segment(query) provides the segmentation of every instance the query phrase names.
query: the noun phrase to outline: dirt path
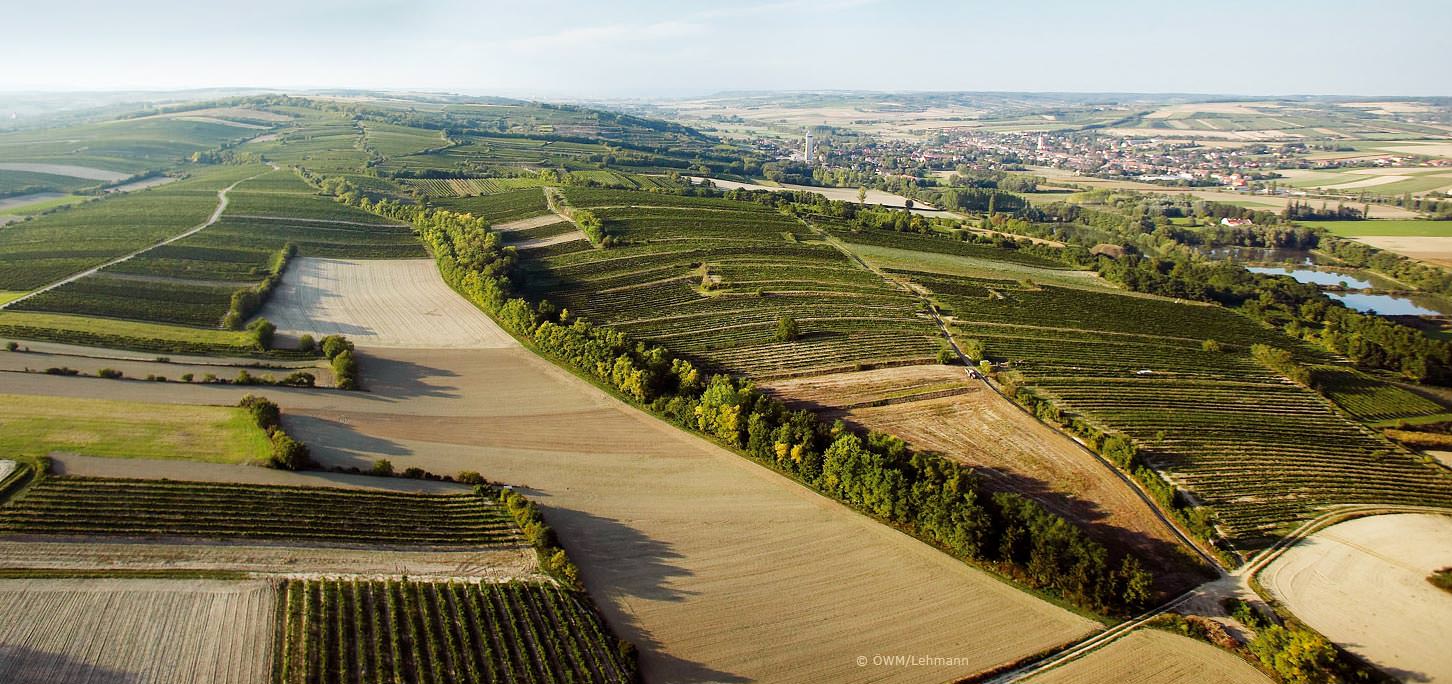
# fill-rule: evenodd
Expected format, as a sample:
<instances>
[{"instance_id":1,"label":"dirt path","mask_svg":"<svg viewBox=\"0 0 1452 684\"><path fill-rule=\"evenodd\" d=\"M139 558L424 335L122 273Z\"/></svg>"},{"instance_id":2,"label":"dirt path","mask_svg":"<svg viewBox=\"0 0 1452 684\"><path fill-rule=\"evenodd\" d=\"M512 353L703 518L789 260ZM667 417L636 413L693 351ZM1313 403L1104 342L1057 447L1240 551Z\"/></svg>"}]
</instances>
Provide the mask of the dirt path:
<instances>
[{"instance_id":1,"label":"dirt path","mask_svg":"<svg viewBox=\"0 0 1452 684\"><path fill-rule=\"evenodd\" d=\"M526 250L577 241L586 239L584 235L577 230L566 233L545 237L522 241L511 245L519 250Z\"/></svg>"},{"instance_id":2,"label":"dirt path","mask_svg":"<svg viewBox=\"0 0 1452 684\"><path fill-rule=\"evenodd\" d=\"M541 227L558 223L565 219L556 214L551 213L544 215L512 221L490 226L490 229L496 232L512 232Z\"/></svg>"},{"instance_id":3,"label":"dirt path","mask_svg":"<svg viewBox=\"0 0 1452 684\"><path fill-rule=\"evenodd\" d=\"M265 171L238 181L218 191L218 205L206 221L183 232L119 257L110 260L102 264L72 275L30 292L22 296L0 305L0 309L5 309L17 303L96 273L106 268L128 260L154 248L169 244L190 236L216 223L228 205L228 193L239 184L261 176L271 171ZM279 169L273 163L271 170Z\"/></svg>"}]
</instances>

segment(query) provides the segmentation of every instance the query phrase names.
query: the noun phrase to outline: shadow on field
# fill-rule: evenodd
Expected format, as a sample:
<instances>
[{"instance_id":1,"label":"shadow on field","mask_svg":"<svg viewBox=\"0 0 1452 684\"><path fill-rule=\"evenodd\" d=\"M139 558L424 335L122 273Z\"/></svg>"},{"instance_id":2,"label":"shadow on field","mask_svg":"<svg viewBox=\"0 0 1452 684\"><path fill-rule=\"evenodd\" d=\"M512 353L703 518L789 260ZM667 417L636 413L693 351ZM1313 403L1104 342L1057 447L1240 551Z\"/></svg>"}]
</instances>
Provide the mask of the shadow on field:
<instances>
[{"instance_id":1,"label":"shadow on field","mask_svg":"<svg viewBox=\"0 0 1452 684\"><path fill-rule=\"evenodd\" d=\"M650 537L627 523L581 511L549 505L549 495L541 491L520 486L519 491L539 503L544 516L580 567L589 594L601 609L615 633L636 646L640 651L642 668L648 680L679 682L746 682L746 678L718 670L667 653L664 646L638 624L630 607L623 599L636 598L654 601L681 602L695 594L670 586L671 580L692 575L690 571L675 564L682 556L664 542Z\"/></svg>"},{"instance_id":2,"label":"shadow on field","mask_svg":"<svg viewBox=\"0 0 1452 684\"><path fill-rule=\"evenodd\" d=\"M56 682L84 681L90 684L130 684L142 681L137 674L119 671L74 658L65 654L45 652L22 646L0 645L0 680L10 684L52 684Z\"/></svg>"},{"instance_id":3,"label":"shadow on field","mask_svg":"<svg viewBox=\"0 0 1452 684\"><path fill-rule=\"evenodd\" d=\"M1168 596L1176 595L1216 576L1214 572L1189 550L1177 544L1105 522L1107 514L1097 502L1052 489L1043 481L1016 473L984 469L977 469L985 485L991 490L1016 492L1040 503L1047 509L1079 525L1092 538L1114 551L1131 552L1141 557L1154 575L1154 587Z\"/></svg>"},{"instance_id":4,"label":"shadow on field","mask_svg":"<svg viewBox=\"0 0 1452 684\"><path fill-rule=\"evenodd\" d=\"M380 458L409 456L413 451L393 441L361 433L352 426L342 422L325 418L293 412L284 414L283 425L286 431L309 446L314 459L326 465L346 468L351 466L367 470Z\"/></svg>"},{"instance_id":5,"label":"shadow on field","mask_svg":"<svg viewBox=\"0 0 1452 684\"><path fill-rule=\"evenodd\" d=\"M360 372L364 389L378 396L399 400L423 397L446 398L459 398L458 388L445 383L439 383L440 379L458 378L461 374L448 369L392 358L387 358L360 352Z\"/></svg>"}]
</instances>

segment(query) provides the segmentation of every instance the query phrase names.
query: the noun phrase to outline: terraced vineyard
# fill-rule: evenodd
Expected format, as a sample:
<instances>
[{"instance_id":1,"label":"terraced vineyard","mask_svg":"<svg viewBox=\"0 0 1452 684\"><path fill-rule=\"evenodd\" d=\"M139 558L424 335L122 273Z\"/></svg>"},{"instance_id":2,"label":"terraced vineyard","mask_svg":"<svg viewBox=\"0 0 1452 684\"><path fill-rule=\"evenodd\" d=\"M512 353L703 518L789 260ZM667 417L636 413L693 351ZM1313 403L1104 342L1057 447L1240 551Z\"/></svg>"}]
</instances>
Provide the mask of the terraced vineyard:
<instances>
[{"instance_id":1,"label":"terraced vineyard","mask_svg":"<svg viewBox=\"0 0 1452 684\"><path fill-rule=\"evenodd\" d=\"M518 528L505 511L475 494L429 495L339 489L50 476L0 508L0 534L83 536L100 535L185 537L221 540L293 540L324 544L449 547L521 543Z\"/></svg>"},{"instance_id":2,"label":"terraced vineyard","mask_svg":"<svg viewBox=\"0 0 1452 684\"><path fill-rule=\"evenodd\" d=\"M321 197L292 171L286 169L269 172L240 184L228 194L229 204L221 219L199 232L172 243L159 246L99 272L17 304L14 310L72 314L197 327L217 327L228 312L233 292L255 286L267 276L288 244L295 246L298 255L337 258L403 258L423 256L424 250L409 228Z\"/></svg>"},{"instance_id":3,"label":"terraced vineyard","mask_svg":"<svg viewBox=\"0 0 1452 684\"><path fill-rule=\"evenodd\" d=\"M522 252L526 270L524 280L533 295L598 323L605 323L637 338L657 342L712 367L762 377L808 374L835 369L930 362L940 349L936 329L910 293L894 288L829 245L811 242L812 231L797 221L758 204L623 191L566 188L564 192L572 206L592 208L621 246L596 251L581 241ZM796 341L775 341L772 334L780 317L794 317L802 331Z\"/></svg>"},{"instance_id":4,"label":"terraced vineyard","mask_svg":"<svg viewBox=\"0 0 1452 684\"><path fill-rule=\"evenodd\" d=\"M434 202L435 206L452 210L471 213L483 217L492 223L502 223L551 213L543 192L540 188L524 188L488 195L474 197L443 199Z\"/></svg>"},{"instance_id":5,"label":"terraced vineyard","mask_svg":"<svg viewBox=\"0 0 1452 684\"><path fill-rule=\"evenodd\" d=\"M419 179L405 181L405 184L436 197L461 197L496 194L513 190L543 186L542 182L534 177L511 177L507 178L465 178Z\"/></svg>"},{"instance_id":6,"label":"terraced vineyard","mask_svg":"<svg viewBox=\"0 0 1452 684\"><path fill-rule=\"evenodd\" d=\"M1332 403L1309 389L1294 385L1252 361L1246 349L1259 342L1292 349L1301 361L1327 366L1331 358L1225 309L1100 292L990 280L898 272L930 290L952 320L955 337L982 341L988 355L1022 374L1027 385L1103 429L1131 436L1157 470L1212 508L1227 538L1240 549L1258 549L1326 506L1350 503L1452 504L1452 479L1341 414ZM1410 410L1433 410L1419 398L1357 373L1363 402L1348 406L1363 418Z\"/></svg>"},{"instance_id":7,"label":"terraced vineyard","mask_svg":"<svg viewBox=\"0 0 1452 684\"><path fill-rule=\"evenodd\" d=\"M314 682L415 684L453 682L633 682L632 670L622 662L616 642L603 628L597 617L575 597L551 585L519 582L505 584L438 582L325 580L283 582L280 589L281 621L277 635L274 684L305 684Z\"/></svg>"}]
</instances>

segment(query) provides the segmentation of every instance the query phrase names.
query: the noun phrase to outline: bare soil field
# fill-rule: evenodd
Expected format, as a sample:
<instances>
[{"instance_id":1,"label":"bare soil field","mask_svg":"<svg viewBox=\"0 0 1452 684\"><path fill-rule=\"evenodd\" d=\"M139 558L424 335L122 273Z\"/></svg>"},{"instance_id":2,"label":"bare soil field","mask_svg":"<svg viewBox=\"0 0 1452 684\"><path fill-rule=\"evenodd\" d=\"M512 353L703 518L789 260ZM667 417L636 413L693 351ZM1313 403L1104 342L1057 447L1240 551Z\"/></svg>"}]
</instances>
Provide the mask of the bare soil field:
<instances>
[{"instance_id":1,"label":"bare soil field","mask_svg":"<svg viewBox=\"0 0 1452 684\"><path fill-rule=\"evenodd\" d=\"M1260 573L1261 584L1302 621L1344 647L1406 682L1452 682L1452 650L1448 649L1448 629L1452 622L1452 597L1425 580L1437 568L1452 566L1452 517L1428 514L1395 514L1362 518L1332 525L1298 543Z\"/></svg>"},{"instance_id":2,"label":"bare soil field","mask_svg":"<svg viewBox=\"0 0 1452 684\"><path fill-rule=\"evenodd\" d=\"M578 231L574 231L567 233L522 241L514 244L517 249L524 250L543 247L586 239L584 235Z\"/></svg>"},{"instance_id":3,"label":"bare soil field","mask_svg":"<svg viewBox=\"0 0 1452 684\"><path fill-rule=\"evenodd\" d=\"M94 375L103 368L120 371L125 378L143 380L149 376L163 377L173 381L180 381L182 376L189 374L200 383L208 374L224 379L234 379L242 370L255 377L281 379L299 369L314 375L318 387L330 387L335 384L331 369L317 365L292 368L259 368L248 365L227 365L215 363L197 364L170 361L164 362L67 355L33 351L27 353L0 353L0 371L23 372L38 372L50 368L70 368L86 375Z\"/></svg>"},{"instance_id":4,"label":"bare soil field","mask_svg":"<svg viewBox=\"0 0 1452 684\"><path fill-rule=\"evenodd\" d=\"M1452 237L1398 236L1367 236L1354 238L1364 243L1414 259L1441 266L1452 267Z\"/></svg>"},{"instance_id":5,"label":"bare soil field","mask_svg":"<svg viewBox=\"0 0 1452 684\"><path fill-rule=\"evenodd\" d=\"M551 213L543 215L506 222L491 226L492 230L499 232L511 232L547 226L565 222L559 215Z\"/></svg>"},{"instance_id":6,"label":"bare soil field","mask_svg":"<svg viewBox=\"0 0 1452 684\"><path fill-rule=\"evenodd\" d=\"M1140 551L1146 558L1171 560L1180 546L1170 527L1125 482L1070 439L1045 426L976 380L965 391L923 400L875 405L884 397L907 395L934 396L931 388L965 380L963 368L950 366L917 366L838 374L766 384L767 388L787 399L826 408L849 422L900 436L916 448L933 451L975 468L989 485L1030 495L1052 510L1089 527L1099 538L1116 541ZM1155 568L1162 588L1186 588L1194 578L1167 573L1167 568Z\"/></svg>"},{"instance_id":7,"label":"bare soil field","mask_svg":"<svg viewBox=\"0 0 1452 684\"><path fill-rule=\"evenodd\" d=\"M717 188L782 191L789 190L809 192L823 195L830 199L850 202L854 203L858 202L858 188L846 188L823 187L782 184L771 186L716 179L710 179ZM870 204L900 208L904 207L907 198L880 190L867 189L866 202ZM935 208L931 205L914 199L914 207L931 210ZM691 182L699 183L705 179L692 177Z\"/></svg>"},{"instance_id":8,"label":"bare soil field","mask_svg":"<svg viewBox=\"0 0 1452 684\"><path fill-rule=\"evenodd\" d=\"M495 348L515 344L510 337L444 284L431 259L383 260L351 260L300 258L289 265L282 282L260 314L277 325L280 336L295 338L305 333L318 337L330 334L343 334L360 346L379 348Z\"/></svg>"},{"instance_id":9,"label":"bare soil field","mask_svg":"<svg viewBox=\"0 0 1452 684\"><path fill-rule=\"evenodd\" d=\"M361 347L370 392L322 392L291 389L111 382L93 379L18 374L8 392L141 399L185 403L231 403L248 390L271 397L283 407L289 431L313 446L314 457L327 464L366 467L379 458L447 474L467 469L515 485L536 500L580 567L587 588L612 626L639 647L646 681L935 682L961 677L1065 643L1099 628L1097 624L1029 595L744 459L626 406L517 345L508 348L426 351ZM925 667L857 666L858 655L923 654L960 660Z\"/></svg>"},{"instance_id":10,"label":"bare soil field","mask_svg":"<svg viewBox=\"0 0 1452 684\"><path fill-rule=\"evenodd\" d=\"M0 602L6 606L6 618L0 621L0 680L19 683L86 682L93 684L151 683L160 684L261 684L270 680L273 637L274 591L264 582L27 579L0 581Z\"/></svg>"},{"instance_id":11,"label":"bare soil field","mask_svg":"<svg viewBox=\"0 0 1452 684\"><path fill-rule=\"evenodd\" d=\"M1134 632L1084 657L1027 680L1036 684L1268 684L1273 680L1235 655L1194 639L1154 629L1145 628Z\"/></svg>"},{"instance_id":12,"label":"bare soil field","mask_svg":"<svg viewBox=\"0 0 1452 684\"><path fill-rule=\"evenodd\" d=\"M7 162L0 164L0 170L18 171L56 175L99 181L113 182L126 179L129 174L82 166L60 164Z\"/></svg>"}]
</instances>

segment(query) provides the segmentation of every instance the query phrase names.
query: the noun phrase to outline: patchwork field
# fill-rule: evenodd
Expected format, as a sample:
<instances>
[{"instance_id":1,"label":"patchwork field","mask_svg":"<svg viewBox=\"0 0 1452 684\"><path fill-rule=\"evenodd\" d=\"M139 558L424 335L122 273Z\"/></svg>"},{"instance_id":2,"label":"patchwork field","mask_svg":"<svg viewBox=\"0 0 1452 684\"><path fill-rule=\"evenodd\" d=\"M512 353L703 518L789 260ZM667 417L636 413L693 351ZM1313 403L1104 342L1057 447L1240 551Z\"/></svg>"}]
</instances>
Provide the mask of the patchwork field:
<instances>
[{"instance_id":1,"label":"patchwork field","mask_svg":"<svg viewBox=\"0 0 1452 684\"><path fill-rule=\"evenodd\" d=\"M929 291L952 322L957 339L981 341L988 356L1023 375L1023 383L1099 428L1129 435L1157 470L1212 509L1223 532L1239 549L1257 549L1326 506L1341 503L1452 503L1452 479L1337 413L1328 401L1265 370L1245 353L1251 344L1263 343L1291 349L1307 363L1329 363L1321 354L1225 309L1079 289L1026 285L1022 282L900 272ZM1358 404L1354 410L1383 418L1399 408ZM1402 394L1368 394L1364 388L1353 395L1395 398ZM1214 338L1222 350L1206 350L1204 340ZM1378 381L1358 375L1366 384Z\"/></svg>"},{"instance_id":2,"label":"patchwork field","mask_svg":"<svg viewBox=\"0 0 1452 684\"><path fill-rule=\"evenodd\" d=\"M445 285L432 260L350 260L305 258L295 260L260 315L275 323L281 336L343 334L361 347L446 348L496 348L514 344L511 338Z\"/></svg>"},{"instance_id":3,"label":"patchwork field","mask_svg":"<svg viewBox=\"0 0 1452 684\"><path fill-rule=\"evenodd\" d=\"M368 467L378 458L439 472L476 470L517 485L541 502L544 514L581 568L586 586L614 630L640 647L647 680L879 681L885 677L930 683L958 677L1061 644L1095 629L1096 624L1024 593L719 448L632 409L519 346L493 349L415 351L361 346L370 393L322 393L264 388L290 415L289 431L313 446L314 457L330 465ZM235 400L243 388L112 382L21 374L11 390L69 396L99 394L125 400L153 398L166 401ZM956 663L905 670L856 666L856 655L879 652L928 653L960 658Z\"/></svg>"},{"instance_id":4,"label":"patchwork field","mask_svg":"<svg viewBox=\"0 0 1452 684\"><path fill-rule=\"evenodd\" d=\"M1332 525L1299 542L1262 571L1259 578L1268 591L1302 621L1344 647L1407 682L1452 682L1452 653L1445 648L1447 627L1452 618L1452 598L1428 582L1426 577L1439 568L1452 566L1452 516L1425 514L1401 514L1366 517Z\"/></svg>"},{"instance_id":5,"label":"patchwork field","mask_svg":"<svg viewBox=\"0 0 1452 684\"><path fill-rule=\"evenodd\" d=\"M1269 684L1272 680L1254 667L1232 654L1205 643L1186 637L1154 629L1142 628L1077 660L1026 680L1034 684Z\"/></svg>"},{"instance_id":6,"label":"patchwork field","mask_svg":"<svg viewBox=\"0 0 1452 684\"><path fill-rule=\"evenodd\" d=\"M1174 594L1201 579L1184 557L1189 553L1154 509L1109 469L1075 443L1033 418L979 381L970 381L962 367L931 365L835 374L765 383L764 388L790 401L823 410L855 424L901 437L917 449L935 452L972 467L995 489L1020 492L1043 503L1047 508L1082 526L1108 545L1132 550L1149 561L1163 589Z\"/></svg>"},{"instance_id":7,"label":"patchwork field","mask_svg":"<svg viewBox=\"0 0 1452 684\"><path fill-rule=\"evenodd\" d=\"M264 582L86 579L0 580L0 599L6 607L6 618L0 621L0 679L11 682L153 682L159 684L258 684L269 680L272 669L275 600L273 590Z\"/></svg>"}]
</instances>

